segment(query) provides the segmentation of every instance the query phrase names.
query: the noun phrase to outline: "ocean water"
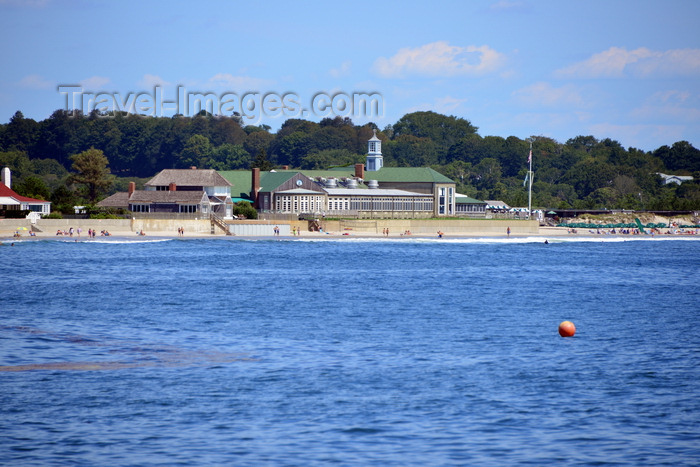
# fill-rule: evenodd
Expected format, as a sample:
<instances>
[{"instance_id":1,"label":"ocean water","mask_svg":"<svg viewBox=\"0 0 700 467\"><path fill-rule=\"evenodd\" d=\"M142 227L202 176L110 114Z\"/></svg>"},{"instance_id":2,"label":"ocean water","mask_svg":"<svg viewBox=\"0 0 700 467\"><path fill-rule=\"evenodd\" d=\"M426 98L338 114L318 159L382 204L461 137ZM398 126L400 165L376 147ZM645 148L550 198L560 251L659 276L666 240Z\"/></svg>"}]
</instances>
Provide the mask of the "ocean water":
<instances>
[{"instance_id":1,"label":"ocean water","mask_svg":"<svg viewBox=\"0 0 700 467\"><path fill-rule=\"evenodd\" d=\"M700 241L693 239L566 239L543 244L541 239L345 239L316 241L301 239L113 239L82 242L55 240L26 241L0 247L0 464L16 466L327 465L700 465ZM556 327L563 320L573 320L578 330L573 338L560 338Z\"/></svg>"}]
</instances>

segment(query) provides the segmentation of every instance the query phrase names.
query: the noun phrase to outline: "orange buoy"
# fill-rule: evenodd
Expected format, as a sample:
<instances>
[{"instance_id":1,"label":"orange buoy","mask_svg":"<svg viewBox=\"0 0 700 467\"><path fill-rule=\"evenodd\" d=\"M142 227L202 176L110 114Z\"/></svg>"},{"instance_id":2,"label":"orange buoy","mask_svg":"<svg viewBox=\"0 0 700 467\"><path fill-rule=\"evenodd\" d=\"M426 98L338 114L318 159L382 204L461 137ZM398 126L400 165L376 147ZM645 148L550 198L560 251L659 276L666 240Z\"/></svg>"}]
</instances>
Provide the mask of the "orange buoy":
<instances>
[{"instance_id":1,"label":"orange buoy","mask_svg":"<svg viewBox=\"0 0 700 467\"><path fill-rule=\"evenodd\" d=\"M563 321L559 326L558 331L561 337L573 337L576 331L575 324L570 321Z\"/></svg>"}]
</instances>

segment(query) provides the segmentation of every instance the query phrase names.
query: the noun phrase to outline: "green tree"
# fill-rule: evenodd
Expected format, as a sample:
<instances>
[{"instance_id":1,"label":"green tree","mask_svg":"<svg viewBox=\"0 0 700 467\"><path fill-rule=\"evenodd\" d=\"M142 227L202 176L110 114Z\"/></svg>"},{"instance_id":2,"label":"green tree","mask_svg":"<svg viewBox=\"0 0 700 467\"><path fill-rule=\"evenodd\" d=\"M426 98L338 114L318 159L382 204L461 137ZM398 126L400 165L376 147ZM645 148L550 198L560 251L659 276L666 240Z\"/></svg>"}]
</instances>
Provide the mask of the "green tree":
<instances>
[{"instance_id":1,"label":"green tree","mask_svg":"<svg viewBox=\"0 0 700 467\"><path fill-rule=\"evenodd\" d=\"M8 124L3 136L2 146L9 149L14 149L27 152L31 151L37 139L39 126L37 122L32 119L26 119L19 109L13 116Z\"/></svg>"},{"instance_id":2,"label":"green tree","mask_svg":"<svg viewBox=\"0 0 700 467\"><path fill-rule=\"evenodd\" d=\"M249 153L251 157L256 158L261 151L264 150L267 158L267 154L270 149L270 146L275 136L261 128L257 127L252 127L256 129L248 134L243 145L244 149ZM245 128L248 130L249 126Z\"/></svg>"},{"instance_id":3,"label":"green tree","mask_svg":"<svg viewBox=\"0 0 700 467\"><path fill-rule=\"evenodd\" d=\"M0 152L0 168L5 167L9 167L12 172L12 180L19 180L32 174L33 172L32 167L32 163L26 153L26 152L15 150L4 152Z\"/></svg>"},{"instance_id":4,"label":"green tree","mask_svg":"<svg viewBox=\"0 0 700 467\"><path fill-rule=\"evenodd\" d=\"M73 214L73 208L78 202L76 194L65 185L61 185L54 190L51 195L52 209L54 211L58 211L69 214Z\"/></svg>"},{"instance_id":5,"label":"green tree","mask_svg":"<svg viewBox=\"0 0 700 467\"><path fill-rule=\"evenodd\" d=\"M438 155L439 149L432 139L425 137L418 137L410 135L402 135L393 140L388 142L385 147L385 159L390 162L398 166L415 167L424 167L434 165L438 163Z\"/></svg>"},{"instance_id":6,"label":"green tree","mask_svg":"<svg viewBox=\"0 0 700 467\"><path fill-rule=\"evenodd\" d=\"M441 146L447 149L461 139L476 133L478 128L474 126L467 120L452 116L446 116L430 111L419 111L404 115L393 127L394 134L394 138L403 135L412 135L418 137L430 138Z\"/></svg>"},{"instance_id":7,"label":"green tree","mask_svg":"<svg viewBox=\"0 0 700 467\"><path fill-rule=\"evenodd\" d=\"M312 153L302 159L301 169L308 170L327 169L334 166L344 166L365 161L362 155L352 153L352 152L346 149L337 149L333 150L324 150Z\"/></svg>"},{"instance_id":8,"label":"green tree","mask_svg":"<svg viewBox=\"0 0 700 467\"><path fill-rule=\"evenodd\" d=\"M248 201L241 201L234 206L233 210L233 214L237 216L244 217L247 219L257 219L257 212Z\"/></svg>"},{"instance_id":9,"label":"green tree","mask_svg":"<svg viewBox=\"0 0 700 467\"><path fill-rule=\"evenodd\" d=\"M686 141L675 142L672 147L663 146L655 151L654 155L662 160L664 164L669 171L685 170L690 171L696 171L700 170L700 151Z\"/></svg>"},{"instance_id":10,"label":"green tree","mask_svg":"<svg viewBox=\"0 0 700 467\"><path fill-rule=\"evenodd\" d=\"M260 150L251 165L251 168L258 168L262 171L267 171L272 170L274 166L268 161L265 149L260 149Z\"/></svg>"},{"instance_id":11,"label":"green tree","mask_svg":"<svg viewBox=\"0 0 700 467\"><path fill-rule=\"evenodd\" d=\"M459 140L449 148L446 156L443 161L447 163L454 161L461 161L470 163L473 165L478 164L483 157L485 157L483 152L482 139L478 134L473 134Z\"/></svg>"},{"instance_id":12,"label":"green tree","mask_svg":"<svg viewBox=\"0 0 700 467\"><path fill-rule=\"evenodd\" d=\"M311 135L298 131L283 137L279 140L276 146L277 161L278 161L280 165L289 165L296 168L300 166L303 159L311 151Z\"/></svg>"},{"instance_id":13,"label":"green tree","mask_svg":"<svg viewBox=\"0 0 700 467\"><path fill-rule=\"evenodd\" d=\"M48 200L51 194L49 189L42 179L36 176L29 176L20 183L15 186L14 190L20 195L41 200Z\"/></svg>"},{"instance_id":14,"label":"green tree","mask_svg":"<svg viewBox=\"0 0 700 467\"><path fill-rule=\"evenodd\" d=\"M180 155L180 161L178 165L182 168L194 167L205 168L210 168L211 159L213 154L213 150L208 138L199 134L197 134L190 137L184 147Z\"/></svg>"},{"instance_id":15,"label":"green tree","mask_svg":"<svg viewBox=\"0 0 700 467\"><path fill-rule=\"evenodd\" d=\"M213 150L210 164L210 168L217 170L232 170L245 169L249 168L252 161L250 154L244 149L242 145L235 145L228 143L224 143Z\"/></svg>"},{"instance_id":16,"label":"green tree","mask_svg":"<svg viewBox=\"0 0 700 467\"><path fill-rule=\"evenodd\" d=\"M108 161L101 150L92 148L81 153L70 156L73 162L72 168L76 173L69 175L69 182L85 186L87 197L91 204L95 204L100 193L111 186L113 182L108 165Z\"/></svg>"},{"instance_id":17,"label":"green tree","mask_svg":"<svg viewBox=\"0 0 700 467\"><path fill-rule=\"evenodd\" d=\"M474 167L474 171L477 180L475 184L480 190L492 190L500 180L501 176L501 167L498 161L493 158L485 158Z\"/></svg>"}]
</instances>

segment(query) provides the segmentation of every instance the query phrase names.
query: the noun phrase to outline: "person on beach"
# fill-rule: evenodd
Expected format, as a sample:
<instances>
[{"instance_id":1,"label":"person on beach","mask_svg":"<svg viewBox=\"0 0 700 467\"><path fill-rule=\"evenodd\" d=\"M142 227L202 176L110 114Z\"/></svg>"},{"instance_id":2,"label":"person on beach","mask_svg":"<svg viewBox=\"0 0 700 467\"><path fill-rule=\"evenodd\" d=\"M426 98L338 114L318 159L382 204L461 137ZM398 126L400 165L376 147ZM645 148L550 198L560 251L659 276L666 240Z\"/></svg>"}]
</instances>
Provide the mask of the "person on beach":
<instances>
[{"instance_id":1,"label":"person on beach","mask_svg":"<svg viewBox=\"0 0 700 467\"><path fill-rule=\"evenodd\" d=\"M507 235L509 238L511 231L510 227L507 227Z\"/></svg>"}]
</instances>

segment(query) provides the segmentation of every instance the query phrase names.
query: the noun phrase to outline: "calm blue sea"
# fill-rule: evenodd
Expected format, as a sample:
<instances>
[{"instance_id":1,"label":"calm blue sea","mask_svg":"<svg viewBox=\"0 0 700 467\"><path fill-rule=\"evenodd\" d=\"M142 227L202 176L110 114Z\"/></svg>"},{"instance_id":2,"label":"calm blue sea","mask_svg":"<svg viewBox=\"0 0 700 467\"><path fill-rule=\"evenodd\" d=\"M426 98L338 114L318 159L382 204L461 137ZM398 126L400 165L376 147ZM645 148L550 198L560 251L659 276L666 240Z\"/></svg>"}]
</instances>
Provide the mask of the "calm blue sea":
<instances>
[{"instance_id":1,"label":"calm blue sea","mask_svg":"<svg viewBox=\"0 0 700 467\"><path fill-rule=\"evenodd\" d=\"M13 466L332 465L674 465L700 465L700 240L691 239L566 239L545 244L539 239L340 239L336 240L132 239L79 242L56 240L26 241L0 247L0 464ZM578 329L574 338L560 338L556 327L563 320L572 320Z\"/></svg>"}]
</instances>

